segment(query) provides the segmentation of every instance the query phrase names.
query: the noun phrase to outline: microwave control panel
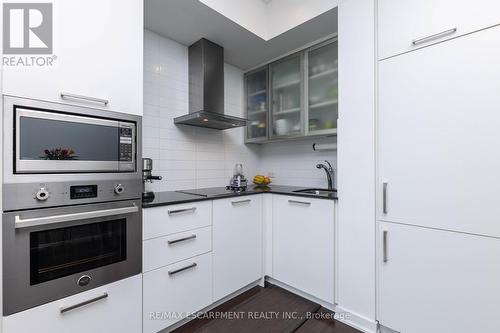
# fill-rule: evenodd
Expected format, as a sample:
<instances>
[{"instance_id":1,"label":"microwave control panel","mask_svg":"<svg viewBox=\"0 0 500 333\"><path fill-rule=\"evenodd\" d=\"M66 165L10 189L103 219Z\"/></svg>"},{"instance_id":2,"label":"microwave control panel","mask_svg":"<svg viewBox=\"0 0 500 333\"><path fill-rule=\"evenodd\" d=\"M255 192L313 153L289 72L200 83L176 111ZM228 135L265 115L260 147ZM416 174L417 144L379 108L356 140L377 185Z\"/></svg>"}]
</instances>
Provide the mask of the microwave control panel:
<instances>
[{"instance_id":1,"label":"microwave control panel","mask_svg":"<svg viewBox=\"0 0 500 333\"><path fill-rule=\"evenodd\" d=\"M133 129L130 127L120 127L119 129L120 143L119 160L123 162L132 162L133 160Z\"/></svg>"}]
</instances>

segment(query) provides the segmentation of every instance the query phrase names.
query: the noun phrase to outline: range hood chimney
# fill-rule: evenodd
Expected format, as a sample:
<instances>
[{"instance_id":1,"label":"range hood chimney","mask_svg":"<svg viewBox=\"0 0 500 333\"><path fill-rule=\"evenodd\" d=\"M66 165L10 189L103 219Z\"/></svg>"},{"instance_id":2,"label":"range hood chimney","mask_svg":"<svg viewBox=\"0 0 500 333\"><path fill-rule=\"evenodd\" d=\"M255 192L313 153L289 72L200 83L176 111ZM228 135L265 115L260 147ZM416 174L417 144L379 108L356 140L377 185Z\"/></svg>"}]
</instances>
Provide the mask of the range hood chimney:
<instances>
[{"instance_id":1,"label":"range hood chimney","mask_svg":"<svg viewBox=\"0 0 500 333\"><path fill-rule=\"evenodd\" d=\"M179 124L223 130L237 127L246 126L246 119L230 116L224 114L224 51L222 47L204 38L189 46L189 114L175 118L174 123Z\"/></svg>"}]
</instances>

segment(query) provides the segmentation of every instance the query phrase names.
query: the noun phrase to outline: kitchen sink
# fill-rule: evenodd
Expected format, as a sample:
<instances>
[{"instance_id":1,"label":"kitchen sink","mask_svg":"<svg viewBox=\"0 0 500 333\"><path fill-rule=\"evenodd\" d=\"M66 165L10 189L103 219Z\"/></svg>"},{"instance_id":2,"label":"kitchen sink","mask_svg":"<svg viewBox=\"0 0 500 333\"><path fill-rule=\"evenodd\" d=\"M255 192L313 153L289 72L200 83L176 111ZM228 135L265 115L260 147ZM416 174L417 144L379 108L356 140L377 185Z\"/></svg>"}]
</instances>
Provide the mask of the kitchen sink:
<instances>
[{"instance_id":1,"label":"kitchen sink","mask_svg":"<svg viewBox=\"0 0 500 333\"><path fill-rule=\"evenodd\" d=\"M303 193L319 195L328 195L336 193L338 191L335 189L331 190L327 189L323 189L311 188L310 189L306 189L296 190L292 192L299 193Z\"/></svg>"}]
</instances>

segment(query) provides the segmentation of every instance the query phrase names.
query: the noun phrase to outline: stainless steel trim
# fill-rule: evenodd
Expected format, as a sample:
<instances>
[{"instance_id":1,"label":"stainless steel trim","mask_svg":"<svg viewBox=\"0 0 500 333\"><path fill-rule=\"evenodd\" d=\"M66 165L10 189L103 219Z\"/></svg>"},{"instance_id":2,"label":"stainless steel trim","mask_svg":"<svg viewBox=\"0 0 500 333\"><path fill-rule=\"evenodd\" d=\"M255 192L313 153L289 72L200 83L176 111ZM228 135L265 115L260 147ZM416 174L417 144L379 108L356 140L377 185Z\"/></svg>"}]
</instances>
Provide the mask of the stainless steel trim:
<instances>
[{"instance_id":1,"label":"stainless steel trim","mask_svg":"<svg viewBox=\"0 0 500 333\"><path fill-rule=\"evenodd\" d=\"M387 238L388 232L389 231L385 230L383 232L383 262L386 263L388 262L388 258L387 243Z\"/></svg>"},{"instance_id":2,"label":"stainless steel trim","mask_svg":"<svg viewBox=\"0 0 500 333\"><path fill-rule=\"evenodd\" d=\"M291 204L297 204L306 206L310 206L311 204L311 202L300 201L294 200L289 200L287 201Z\"/></svg>"},{"instance_id":3,"label":"stainless steel trim","mask_svg":"<svg viewBox=\"0 0 500 333\"><path fill-rule=\"evenodd\" d=\"M241 204L250 203L251 201L251 199L245 199L247 200L233 201L230 203L234 206L236 206Z\"/></svg>"},{"instance_id":4,"label":"stainless steel trim","mask_svg":"<svg viewBox=\"0 0 500 333\"><path fill-rule=\"evenodd\" d=\"M387 192L388 184L387 182L383 182L383 187L382 204L382 210L383 214L387 214L388 213L387 202Z\"/></svg>"},{"instance_id":5,"label":"stainless steel trim","mask_svg":"<svg viewBox=\"0 0 500 333\"><path fill-rule=\"evenodd\" d=\"M192 207L188 208L175 210L168 210L168 215L172 215L184 213L194 213L196 211L196 207Z\"/></svg>"},{"instance_id":6,"label":"stainless steel trim","mask_svg":"<svg viewBox=\"0 0 500 333\"><path fill-rule=\"evenodd\" d=\"M61 99L75 99L93 102L100 103L106 106L108 105L109 101L110 100L98 98L80 95L63 92L61 92L60 95Z\"/></svg>"},{"instance_id":7,"label":"stainless steel trim","mask_svg":"<svg viewBox=\"0 0 500 333\"><path fill-rule=\"evenodd\" d=\"M69 122L104 126L115 127L119 127L121 121L114 120L104 119L93 117L65 114L48 111L44 111L28 109L18 107L16 111L17 115L18 115L17 120L18 121L20 116L41 119L48 119L52 120Z\"/></svg>"},{"instance_id":8,"label":"stainless steel trim","mask_svg":"<svg viewBox=\"0 0 500 333\"><path fill-rule=\"evenodd\" d=\"M180 238L173 240L169 240L167 241L168 245L177 244L177 243L193 239L194 239L198 236L196 234L192 234L192 235L185 237Z\"/></svg>"},{"instance_id":9,"label":"stainless steel trim","mask_svg":"<svg viewBox=\"0 0 500 333\"><path fill-rule=\"evenodd\" d=\"M69 306L60 308L60 313L63 314L67 312L95 302L106 298L108 297L108 293L106 292L105 292L101 295L82 302Z\"/></svg>"},{"instance_id":10,"label":"stainless steel trim","mask_svg":"<svg viewBox=\"0 0 500 333\"><path fill-rule=\"evenodd\" d=\"M139 211L139 209L135 204L130 207L117 208L100 210L93 211L59 215L42 217L23 219L18 215L15 216L15 227L16 229L36 226L49 224L79 220L123 214L135 213Z\"/></svg>"},{"instance_id":11,"label":"stainless steel trim","mask_svg":"<svg viewBox=\"0 0 500 333\"><path fill-rule=\"evenodd\" d=\"M456 27L449 29L432 35L416 39L413 40L412 43L415 46L440 37L443 37L450 34L457 32L457 27Z\"/></svg>"},{"instance_id":12,"label":"stainless steel trim","mask_svg":"<svg viewBox=\"0 0 500 333\"><path fill-rule=\"evenodd\" d=\"M197 263L194 263L193 261L193 263L184 267L170 271L168 271L169 276L171 276L184 271L195 267L197 266Z\"/></svg>"}]
</instances>

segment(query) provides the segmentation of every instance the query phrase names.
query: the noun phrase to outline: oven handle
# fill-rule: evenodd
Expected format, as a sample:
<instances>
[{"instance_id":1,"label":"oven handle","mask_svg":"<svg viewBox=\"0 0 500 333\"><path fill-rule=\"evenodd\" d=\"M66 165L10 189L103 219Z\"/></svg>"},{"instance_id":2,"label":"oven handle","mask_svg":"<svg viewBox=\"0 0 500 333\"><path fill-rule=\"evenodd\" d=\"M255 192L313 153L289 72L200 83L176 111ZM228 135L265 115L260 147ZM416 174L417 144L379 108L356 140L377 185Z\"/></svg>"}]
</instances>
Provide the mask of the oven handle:
<instances>
[{"instance_id":1,"label":"oven handle","mask_svg":"<svg viewBox=\"0 0 500 333\"><path fill-rule=\"evenodd\" d=\"M43 225L78 220L101 217L123 214L135 213L139 211L139 208L134 204L133 206L127 207L110 209L98 210L88 212L84 212L58 215L42 217L23 219L19 216L15 216L15 228L23 228Z\"/></svg>"}]
</instances>

